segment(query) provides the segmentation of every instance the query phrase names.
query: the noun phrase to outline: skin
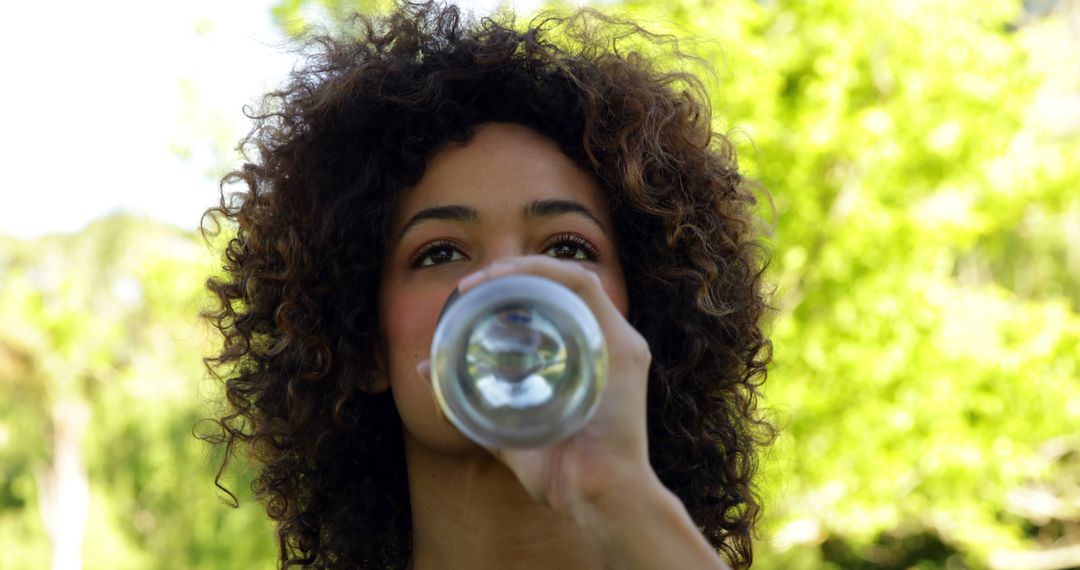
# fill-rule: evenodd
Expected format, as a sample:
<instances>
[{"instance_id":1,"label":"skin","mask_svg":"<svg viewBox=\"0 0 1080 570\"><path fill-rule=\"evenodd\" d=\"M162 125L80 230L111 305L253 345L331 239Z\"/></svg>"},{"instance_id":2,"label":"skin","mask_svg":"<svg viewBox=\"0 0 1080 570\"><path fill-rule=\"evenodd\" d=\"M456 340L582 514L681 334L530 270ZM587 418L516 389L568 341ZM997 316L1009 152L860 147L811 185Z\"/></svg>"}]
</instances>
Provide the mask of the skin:
<instances>
[{"instance_id":1,"label":"skin","mask_svg":"<svg viewBox=\"0 0 1080 570\"><path fill-rule=\"evenodd\" d=\"M516 568L726 568L694 526L681 503L659 483L648 461L645 396L650 357L647 342L627 323L628 299L610 216L594 177L580 169L549 140L526 127L504 123L481 124L470 142L450 143L433 157L421 181L406 191L394 218L380 288L380 315L386 388L391 390L402 418L413 520L414 551L409 568L505 568L510 560ZM609 379L596 415L580 432L548 447L525 450L484 449L463 436L441 415L432 393L427 359L439 312L455 286L464 292L485 280L521 272L555 279L578 294L595 314L607 340L610 359Z\"/></svg>"}]
</instances>

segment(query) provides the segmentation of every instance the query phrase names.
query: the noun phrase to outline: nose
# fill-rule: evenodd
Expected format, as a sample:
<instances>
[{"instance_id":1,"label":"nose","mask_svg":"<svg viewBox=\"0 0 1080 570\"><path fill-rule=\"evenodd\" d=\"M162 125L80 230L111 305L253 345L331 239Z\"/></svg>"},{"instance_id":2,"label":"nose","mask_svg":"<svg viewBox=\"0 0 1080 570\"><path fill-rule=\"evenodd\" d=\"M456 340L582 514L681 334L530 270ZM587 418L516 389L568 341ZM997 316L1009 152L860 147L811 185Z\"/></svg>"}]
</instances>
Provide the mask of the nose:
<instances>
[{"instance_id":1,"label":"nose","mask_svg":"<svg viewBox=\"0 0 1080 570\"><path fill-rule=\"evenodd\" d=\"M527 255L529 254L524 245L515 244L513 239L503 239L493 247L488 249L488 251L483 257L479 266L472 269L478 271L482 270L497 262ZM459 289L455 287L448 296L440 312L438 319L440 321L451 305L459 298L461 294Z\"/></svg>"},{"instance_id":2,"label":"nose","mask_svg":"<svg viewBox=\"0 0 1080 570\"><path fill-rule=\"evenodd\" d=\"M488 248L477 270L483 269L497 262L528 255L533 252L528 251L526 245L522 240L514 239L507 237L491 244Z\"/></svg>"}]
</instances>

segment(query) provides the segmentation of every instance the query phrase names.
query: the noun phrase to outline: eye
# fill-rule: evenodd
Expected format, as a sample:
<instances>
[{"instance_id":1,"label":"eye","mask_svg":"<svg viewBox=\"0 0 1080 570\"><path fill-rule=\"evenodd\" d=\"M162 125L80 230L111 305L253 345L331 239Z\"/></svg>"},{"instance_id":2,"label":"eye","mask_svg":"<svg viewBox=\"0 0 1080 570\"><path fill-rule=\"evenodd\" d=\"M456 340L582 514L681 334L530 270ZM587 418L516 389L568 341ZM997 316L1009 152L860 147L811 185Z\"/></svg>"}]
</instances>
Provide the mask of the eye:
<instances>
[{"instance_id":1,"label":"eye","mask_svg":"<svg viewBox=\"0 0 1080 570\"><path fill-rule=\"evenodd\" d=\"M457 245L451 241L443 240L431 243L422 248L409 259L409 266L414 268L438 265L450 262L463 260L465 257Z\"/></svg>"},{"instance_id":2,"label":"eye","mask_svg":"<svg viewBox=\"0 0 1080 570\"><path fill-rule=\"evenodd\" d=\"M596 261L599 257L597 249L588 241L580 236L573 234L566 233L554 237L547 243L543 252L553 257L566 259Z\"/></svg>"}]
</instances>

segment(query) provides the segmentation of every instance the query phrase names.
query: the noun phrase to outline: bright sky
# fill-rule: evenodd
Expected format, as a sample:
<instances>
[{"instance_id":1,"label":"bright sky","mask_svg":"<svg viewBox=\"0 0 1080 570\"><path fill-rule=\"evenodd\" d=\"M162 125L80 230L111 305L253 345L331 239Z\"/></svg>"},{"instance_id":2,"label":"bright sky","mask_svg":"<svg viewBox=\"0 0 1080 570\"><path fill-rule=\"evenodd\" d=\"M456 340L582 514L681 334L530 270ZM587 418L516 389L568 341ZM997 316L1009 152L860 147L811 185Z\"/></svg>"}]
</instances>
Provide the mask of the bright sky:
<instances>
[{"instance_id":1,"label":"bright sky","mask_svg":"<svg viewBox=\"0 0 1080 570\"><path fill-rule=\"evenodd\" d=\"M76 231L93 219L117 210L144 214L193 230L202 211L217 201L217 184L209 172L215 163L214 140L219 138L229 149L248 128L240 108L283 79L294 61L280 46L282 39L270 21L271 0L186 0L182 2L155 2L143 0L57 0L42 3L26 0L5 5L5 31L0 36L0 53L4 54L0 107L4 114L0 138L0 233L26 238L59 231ZM459 3L478 12L489 11L496 1L480 0ZM526 13L538 3L522 0L512 3Z\"/></svg>"}]
</instances>

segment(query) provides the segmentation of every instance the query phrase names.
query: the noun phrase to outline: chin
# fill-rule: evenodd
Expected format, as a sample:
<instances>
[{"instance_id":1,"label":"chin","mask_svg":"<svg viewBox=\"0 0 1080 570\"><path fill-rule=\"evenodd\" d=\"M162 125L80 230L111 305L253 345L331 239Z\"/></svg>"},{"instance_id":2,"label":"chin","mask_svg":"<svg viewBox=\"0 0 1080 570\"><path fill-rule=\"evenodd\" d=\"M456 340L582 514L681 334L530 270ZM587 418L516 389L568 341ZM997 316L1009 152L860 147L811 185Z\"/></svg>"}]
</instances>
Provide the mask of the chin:
<instances>
[{"instance_id":1,"label":"chin","mask_svg":"<svg viewBox=\"0 0 1080 570\"><path fill-rule=\"evenodd\" d=\"M441 412L429 389L418 382L405 385L392 384L394 400L403 424L405 438L409 444L418 445L431 452L453 455L489 454L486 450L459 431Z\"/></svg>"}]
</instances>

